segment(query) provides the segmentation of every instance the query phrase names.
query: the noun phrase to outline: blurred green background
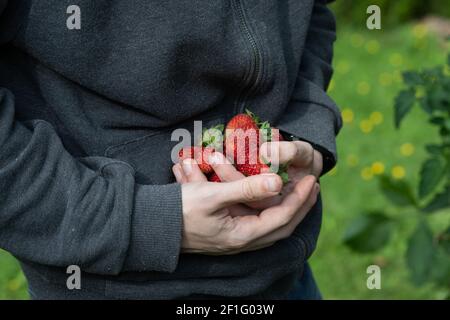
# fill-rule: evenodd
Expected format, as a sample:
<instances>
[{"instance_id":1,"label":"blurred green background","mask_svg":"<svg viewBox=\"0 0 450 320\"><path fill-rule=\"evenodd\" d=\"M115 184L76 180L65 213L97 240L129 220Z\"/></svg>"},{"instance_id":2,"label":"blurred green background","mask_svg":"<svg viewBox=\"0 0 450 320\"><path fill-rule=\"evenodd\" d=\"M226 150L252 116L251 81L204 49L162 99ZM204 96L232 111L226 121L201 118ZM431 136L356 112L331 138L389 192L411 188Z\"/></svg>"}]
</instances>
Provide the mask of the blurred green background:
<instances>
[{"instance_id":1,"label":"blurred green background","mask_svg":"<svg viewBox=\"0 0 450 320\"><path fill-rule=\"evenodd\" d=\"M448 293L430 284L419 287L411 285L404 259L408 235L415 226L406 222L398 228L389 246L374 254L356 254L342 244L342 235L350 220L364 211L391 207L390 203L380 194L376 180L378 174L388 174L397 179L416 181L420 164L425 157L424 144L437 137L437 132L423 120L423 113L417 107L406 120L401 130L396 132L393 123L393 99L402 87L401 72L407 69L419 69L445 63L448 47L445 39L450 33L450 7L445 5L445 1L435 0L360 1L340 0L331 6L337 15L338 29L338 39L336 43L334 65L335 73L329 88L329 93L341 108L344 126L338 138L339 160L338 166L321 180L324 203L324 222L317 249L310 261L324 298L329 299L444 299ZM26 282L15 259L5 252L0 250L0 299L28 299ZM370 31L366 28L366 7L371 4L377 4L381 6L382 29ZM382 269L382 290L369 290L366 286L366 267L377 263ZM450 212L447 210L434 215L431 222L433 228L442 228L450 225Z\"/></svg>"}]
</instances>

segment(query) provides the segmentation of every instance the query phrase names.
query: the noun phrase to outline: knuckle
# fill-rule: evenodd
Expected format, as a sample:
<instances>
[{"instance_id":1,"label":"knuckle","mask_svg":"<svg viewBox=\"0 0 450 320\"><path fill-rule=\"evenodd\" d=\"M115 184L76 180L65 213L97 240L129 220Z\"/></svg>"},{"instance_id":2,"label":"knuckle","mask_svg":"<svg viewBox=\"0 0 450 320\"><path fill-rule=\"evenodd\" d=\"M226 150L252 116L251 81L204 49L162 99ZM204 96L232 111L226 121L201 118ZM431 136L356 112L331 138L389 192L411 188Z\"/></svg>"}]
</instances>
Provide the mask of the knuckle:
<instances>
[{"instance_id":1,"label":"knuckle","mask_svg":"<svg viewBox=\"0 0 450 320\"><path fill-rule=\"evenodd\" d=\"M248 179L244 179L242 182L241 186L241 190L243 197L246 201L254 201L256 198L256 194L254 184L251 183Z\"/></svg>"},{"instance_id":2,"label":"knuckle","mask_svg":"<svg viewBox=\"0 0 450 320\"><path fill-rule=\"evenodd\" d=\"M286 226L289 225L290 221L291 223L292 218L292 214L288 213L290 214L285 214L284 217L283 216L281 223L282 221L282 226Z\"/></svg>"},{"instance_id":3,"label":"knuckle","mask_svg":"<svg viewBox=\"0 0 450 320\"><path fill-rule=\"evenodd\" d=\"M233 250L231 251L243 249L248 243L248 242L246 239L230 235L230 237L228 238L226 243L225 246L227 249L228 250Z\"/></svg>"}]
</instances>

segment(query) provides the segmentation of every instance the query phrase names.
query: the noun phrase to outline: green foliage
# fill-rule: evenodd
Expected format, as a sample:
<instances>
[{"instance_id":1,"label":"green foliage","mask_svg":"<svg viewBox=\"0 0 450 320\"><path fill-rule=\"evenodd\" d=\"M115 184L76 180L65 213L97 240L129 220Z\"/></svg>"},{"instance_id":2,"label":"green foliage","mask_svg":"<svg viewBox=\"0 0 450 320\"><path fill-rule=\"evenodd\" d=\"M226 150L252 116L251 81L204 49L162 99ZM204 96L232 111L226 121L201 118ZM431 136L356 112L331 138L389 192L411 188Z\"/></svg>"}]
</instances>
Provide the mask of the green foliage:
<instances>
[{"instance_id":1,"label":"green foliage","mask_svg":"<svg viewBox=\"0 0 450 320\"><path fill-rule=\"evenodd\" d=\"M424 283L430 275L433 267L433 246L433 234L429 227L425 222L421 221L409 239L409 243L406 255L407 263L410 269L413 281L415 284L420 285Z\"/></svg>"},{"instance_id":2,"label":"green foliage","mask_svg":"<svg viewBox=\"0 0 450 320\"><path fill-rule=\"evenodd\" d=\"M391 235L392 227L392 220L384 214L379 212L362 215L355 219L352 224L348 228L344 236L344 242L355 251L362 252L371 252L379 249L386 245Z\"/></svg>"},{"instance_id":3,"label":"green foliage","mask_svg":"<svg viewBox=\"0 0 450 320\"><path fill-rule=\"evenodd\" d=\"M397 97L395 103L395 124L397 128L399 127L402 120L406 115L412 108L415 102L415 96L416 94L414 90L409 89L407 90L402 90Z\"/></svg>"},{"instance_id":4,"label":"green foliage","mask_svg":"<svg viewBox=\"0 0 450 320\"><path fill-rule=\"evenodd\" d=\"M445 164L439 157L428 158L423 164L420 174L421 179L419 186L419 197L423 198L431 193L439 183L446 173L446 169Z\"/></svg>"},{"instance_id":5,"label":"green foliage","mask_svg":"<svg viewBox=\"0 0 450 320\"><path fill-rule=\"evenodd\" d=\"M399 128L404 119L411 111L415 105L420 105L427 116L429 123L437 128L440 138L440 143L429 144L425 147L429 157L421 164L417 193L414 194L412 185L402 180L395 180L386 175L381 176L379 180L382 193L389 199L394 206L403 207L410 207L414 215L409 214L403 219L415 219L417 224L409 239L406 254L406 260L413 283L417 285L422 285L428 282L432 282L449 289L450 277L449 228L446 232L439 234L433 234L423 213L432 213L443 209L450 208L450 77L447 71L450 65L431 68L421 71L408 71L403 73L403 80L407 88L399 92L394 103L394 118L395 126ZM396 220L391 219L383 212L375 215L362 215L354 220L348 227L343 241L352 249L361 252L369 252L380 248L387 244L389 239L388 228L382 226L389 222L389 231ZM450 62L450 55L446 61Z\"/></svg>"},{"instance_id":6,"label":"green foliage","mask_svg":"<svg viewBox=\"0 0 450 320\"><path fill-rule=\"evenodd\" d=\"M365 26L367 17L366 10L369 5L378 5L381 10L382 26L391 26L402 23L421 18L427 15L438 15L446 17L450 17L450 6L444 4L443 0L429 0L427 1L419 0L337 0L331 6L336 15L339 22L342 23L358 26Z\"/></svg>"},{"instance_id":7,"label":"green foliage","mask_svg":"<svg viewBox=\"0 0 450 320\"><path fill-rule=\"evenodd\" d=\"M416 202L412 191L410 187L407 183L402 180L394 180L387 176L382 176L380 179L380 185L382 193L393 203L399 206L415 205Z\"/></svg>"}]
</instances>

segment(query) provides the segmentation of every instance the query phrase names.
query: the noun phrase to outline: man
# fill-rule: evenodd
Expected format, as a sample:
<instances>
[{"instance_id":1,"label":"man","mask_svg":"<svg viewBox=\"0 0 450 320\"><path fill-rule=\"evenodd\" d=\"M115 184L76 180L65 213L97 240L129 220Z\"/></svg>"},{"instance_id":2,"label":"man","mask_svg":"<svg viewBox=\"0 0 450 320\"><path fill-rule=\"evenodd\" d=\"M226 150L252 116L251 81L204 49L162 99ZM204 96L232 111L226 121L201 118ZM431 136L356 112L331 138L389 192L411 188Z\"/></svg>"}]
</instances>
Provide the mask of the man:
<instances>
[{"instance_id":1,"label":"man","mask_svg":"<svg viewBox=\"0 0 450 320\"><path fill-rule=\"evenodd\" d=\"M306 262L314 249L320 227L321 209L316 178L331 168L336 160L335 137L341 125L338 109L325 93L331 74L332 45L335 38L334 18L323 1L230 0L226 1L120 1L0 0L0 246L18 258L28 280L31 297L37 299L108 299L242 297L262 298L319 297ZM241 177L228 165L215 165L215 171L224 178L224 183L205 182L193 161L172 167L170 152L176 142L171 141L171 132L179 127L192 130L193 120L202 120L204 127L224 122L247 107L291 136L304 141L277 143L276 148L281 163L291 162L292 182L279 198L283 185L275 174ZM82 269L81 289L68 290L66 268L75 264ZM255 214L245 215L248 204L260 200L273 201ZM72 27L67 19L79 19Z\"/></svg>"}]
</instances>

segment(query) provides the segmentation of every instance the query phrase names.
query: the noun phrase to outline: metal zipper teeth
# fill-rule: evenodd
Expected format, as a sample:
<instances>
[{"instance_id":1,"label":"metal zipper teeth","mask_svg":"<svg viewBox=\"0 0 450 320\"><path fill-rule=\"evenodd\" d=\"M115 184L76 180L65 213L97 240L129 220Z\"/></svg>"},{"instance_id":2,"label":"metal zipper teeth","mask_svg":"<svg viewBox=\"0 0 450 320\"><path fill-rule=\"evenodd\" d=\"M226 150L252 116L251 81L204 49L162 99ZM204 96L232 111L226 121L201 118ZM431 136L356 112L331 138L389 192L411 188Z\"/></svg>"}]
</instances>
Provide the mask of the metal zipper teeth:
<instances>
[{"instance_id":1,"label":"metal zipper teeth","mask_svg":"<svg viewBox=\"0 0 450 320\"><path fill-rule=\"evenodd\" d=\"M251 45L253 53L253 63L251 71L251 75L248 80L246 84L247 88L242 90L238 97L237 103L238 107L238 113L243 112L245 107L245 102L250 94L255 90L258 84L258 79L260 78L261 70L262 69L261 64L262 58L260 50L254 37L251 32L250 28L245 17L244 10L242 5L241 0L236 0L235 2L241 23L245 33ZM247 93L244 92L247 91Z\"/></svg>"}]
</instances>

